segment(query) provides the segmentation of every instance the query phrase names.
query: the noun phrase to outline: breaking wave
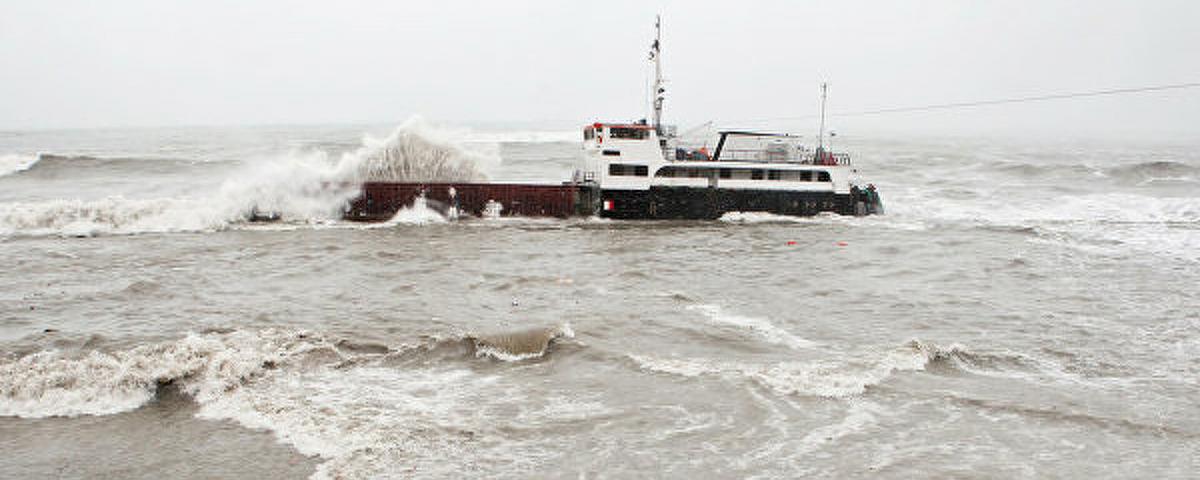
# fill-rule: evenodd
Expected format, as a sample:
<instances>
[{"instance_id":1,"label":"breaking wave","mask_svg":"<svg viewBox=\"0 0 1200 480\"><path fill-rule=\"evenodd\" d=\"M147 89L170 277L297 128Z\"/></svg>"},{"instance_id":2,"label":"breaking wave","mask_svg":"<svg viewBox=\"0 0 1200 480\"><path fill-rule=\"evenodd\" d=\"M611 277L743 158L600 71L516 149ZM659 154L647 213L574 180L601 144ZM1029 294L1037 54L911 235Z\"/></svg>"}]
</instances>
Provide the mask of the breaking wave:
<instances>
[{"instance_id":1,"label":"breaking wave","mask_svg":"<svg viewBox=\"0 0 1200 480\"><path fill-rule=\"evenodd\" d=\"M544 357L556 340L575 337L569 325L483 334L466 334L391 348L387 345L330 339L312 332L276 330L193 333L179 340L108 352L91 349L51 349L0 359L0 416L35 418L58 416L103 415L133 410L154 399L161 385L173 384L202 404L227 394L274 370L310 367L313 363L336 366L401 360L415 356L423 358L491 358L512 362Z\"/></svg>"},{"instance_id":2,"label":"breaking wave","mask_svg":"<svg viewBox=\"0 0 1200 480\"><path fill-rule=\"evenodd\" d=\"M362 181L480 181L486 178L478 167L490 158L466 148L417 117L405 122L385 139L364 138L362 146L335 159L322 151L295 154L251 163L228 178L212 196L139 199L116 196L95 200L68 199L33 203L16 202L0 204L0 236L83 236L161 232L183 232L220 230L250 220L257 214L270 213L287 223L322 223L338 221L348 202L357 195ZM79 158L55 157L49 162L79 162Z\"/></svg>"},{"instance_id":3,"label":"breaking wave","mask_svg":"<svg viewBox=\"0 0 1200 480\"><path fill-rule=\"evenodd\" d=\"M1109 168L1105 173L1114 176L1139 180L1147 178L1178 176L1188 176L1200 174L1200 166L1174 161L1159 160L1137 163L1129 165Z\"/></svg>"},{"instance_id":4,"label":"breaking wave","mask_svg":"<svg viewBox=\"0 0 1200 480\"><path fill-rule=\"evenodd\" d=\"M713 323L728 325L746 330L768 342L789 347L795 349L804 349L816 346L815 342L793 335L785 329L773 324L768 319L730 313L715 305L692 305L686 309L700 312Z\"/></svg>"},{"instance_id":5,"label":"breaking wave","mask_svg":"<svg viewBox=\"0 0 1200 480\"><path fill-rule=\"evenodd\" d=\"M226 181L212 197L129 198L116 196L93 200L56 200L37 202L16 202L0 204L0 236L92 236L96 235L209 231L221 230L248 220L258 212L272 212L291 222L321 222L338 220L344 204L358 193L357 184L336 181L337 170L317 160L294 157L252 166L245 173Z\"/></svg>"},{"instance_id":6,"label":"breaking wave","mask_svg":"<svg viewBox=\"0 0 1200 480\"><path fill-rule=\"evenodd\" d=\"M989 169L999 173L1032 180L1040 178L1049 179L1060 179L1065 178L1074 181L1091 178L1105 178L1126 182L1139 182L1150 178L1173 177L1193 177L1200 173L1200 166L1177 161L1165 160L1154 160L1117 165L1103 166L1081 163L1070 164L1048 163L1000 162L986 164Z\"/></svg>"},{"instance_id":7,"label":"breaking wave","mask_svg":"<svg viewBox=\"0 0 1200 480\"><path fill-rule=\"evenodd\" d=\"M842 398L860 395L898 372L922 371L934 365L963 366L977 366L982 368L991 361L960 346L943 347L914 340L900 347L831 360L797 361L763 364L691 358L660 358L647 355L633 354L627 355L640 369L651 372L688 377L717 376L749 380L782 395L797 395L833 398Z\"/></svg>"},{"instance_id":8,"label":"breaking wave","mask_svg":"<svg viewBox=\"0 0 1200 480\"><path fill-rule=\"evenodd\" d=\"M35 165L39 160L39 155L0 154L0 177L26 171Z\"/></svg>"},{"instance_id":9,"label":"breaking wave","mask_svg":"<svg viewBox=\"0 0 1200 480\"><path fill-rule=\"evenodd\" d=\"M1052 176L1075 176L1101 173L1100 169L1084 164L1071 164L1067 165L1047 163L998 162L990 165L990 169L1000 173L1026 178L1034 178Z\"/></svg>"},{"instance_id":10,"label":"breaking wave","mask_svg":"<svg viewBox=\"0 0 1200 480\"><path fill-rule=\"evenodd\" d=\"M574 338L574 333L568 324L555 327L527 329L518 331L474 335L467 337L474 343L475 355L481 357L487 356L506 361L518 361L541 357L545 355L553 341L560 338Z\"/></svg>"},{"instance_id":11,"label":"breaking wave","mask_svg":"<svg viewBox=\"0 0 1200 480\"><path fill-rule=\"evenodd\" d=\"M371 478L409 468L427 472L460 468L478 430L496 421L472 422L482 411L508 405L528 387L518 382L505 382L492 370L517 361L546 356L557 340L573 336L569 326L425 339L395 347L374 340L360 341L329 338L321 334L295 330L225 331L190 334L182 339L110 352L91 350L45 350L16 357L0 357L0 416L31 418L112 414L134 410L154 400L166 385L189 396L199 405L198 418L236 421L245 427L271 430L279 441L295 447L302 454L322 457L315 478ZM586 417L594 406L540 399L519 410L513 422L556 420L563 412ZM484 357L503 361L490 367L479 360Z\"/></svg>"},{"instance_id":12,"label":"breaking wave","mask_svg":"<svg viewBox=\"0 0 1200 480\"><path fill-rule=\"evenodd\" d=\"M448 135L431 128L419 119L410 119L384 139L365 138L363 147L341 159L353 177L343 180L370 181L480 182L488 179L478 167L491 160L486 156L467 149Z\"/></svg>"},{"instance_id":13,"label":"breaking wave","mask_svg":"<svg viewBox=\"0 0 1200 480\"><path fill-rule=\"evenodd\" d=\"M126 174L131 175L143 175L149 173L178 173L181 169L213 162L203 162L165 158L101 157L85 155L62 155L50 153L40 153L33 156L26 157L16 156L12 161L5 157L0 157L0 176L5 175L5 171L12 175L32 176L42 179L47 179L67 177L72 178L83 177L91 174L112 175ZM5 167L10 164L18 166L10 170Z\"/></svg>"},{"instance_id":14,"label":"breaking wave","mask_svg":"<svg viewBox=\"0 0 1200 480\"><path fill-rule=\"evenodd\" d=\"M106 353L94 350L86 352L43 351L13 359L0 360L0 416L35 418L57 416L102 415L133 410L152 400L161 384L174 383L199 401L209 400L236 388L312 345L299 336L268 331L260 335L246 332L207 335L193 334L174 342L141 346L129 350Z\"/></svg>"},{"instance_id":15,"label":"breaking wave","mask_svg":"<svg viewBox=\"0 0 1200 480\"><path fill-rule=\"evenodd\" d=\"M976 202L944 205L941 209L933 211L922 209L920 215L936 219L963 221L978 221L988 223L1025 226L1032 222L1101 222L1124 223L1161 223L1165 222L1188 223L1200 222L1200 197L1158 197L1125 193L1097 193L1080 195L1063 195L1049 201L1027 204ZM913 209L920 209L921 205L914 205Z\"/></svg>"},{"instance_id":16,"label":"breaking wave","mask_svg":"<svg viewBox=\"0 0 1200 480\"><path fill-rule=\"evenodd\" d=\"M445 223L449 220L443 212L430 206L427 199L421 195L414 199L413 204L399 209L389 220L377 223L367 223L355 226L361 229L384 229L404 225L424 225Z\"/></svg>"},{"instance_id":17,"label":"breaking wave","mask_svg":"<svg viewBox=\"0 0 1200 480\"><path fill-rule=\"evenodd\" d=\"M900 222L914 221L933 227L948 225L1032 234L1031 241L1052 243L1096 253L1122 255L1135 252L1200 262L1200 237L1195 232L1200 226L1200 197L1160 197L1126 193L1097 193L1078 195L1063 195L1047 200L1018 203L999 198L991 198L981 201L952 203L918 198L907 201L894 201L891 220Z\"/></svg>"},{"instance_id":18,"label":"breaking wave","mask_svg":"<svg viewBox=\"0 0 1200 480\"><path fill-rule=\"evenodd\" d=\"M938 161L941 167L886 178L895 172L883 172L884 200L888 206L888 215L863 222L884 225L914 224L928 230L955 228L1019 233L1028 237L1026 241L1092 254L1115 257L1199 261L1200 195L1196 195L1200 181L1200 159L1189 149L1157 149L1102 152L1089 148L1080 150L1007 152L997 155L988 154L987 149L971 151L966 157Z\"/></svg>"}]
</instances>

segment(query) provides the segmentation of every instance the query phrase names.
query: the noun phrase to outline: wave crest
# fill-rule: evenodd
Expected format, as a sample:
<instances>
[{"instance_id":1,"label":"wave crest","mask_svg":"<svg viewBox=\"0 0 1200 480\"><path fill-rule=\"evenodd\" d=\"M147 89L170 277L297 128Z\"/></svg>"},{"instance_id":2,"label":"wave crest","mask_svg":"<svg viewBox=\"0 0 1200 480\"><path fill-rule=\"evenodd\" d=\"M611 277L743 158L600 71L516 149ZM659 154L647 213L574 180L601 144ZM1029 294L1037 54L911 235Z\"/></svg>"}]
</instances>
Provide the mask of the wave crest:
<instances>
[{"instance_id":1,"label":"wave crest","mask_svg":"<svg viewBox=\"0 0 1200 480\"><path fill-rule=\"evenodd\" d=\"M40 155L0 154L0 177L25 171L33 167L40 159Z\"/></svg>"},{"instance_id":2,"label":"wave crest","mask_svg":"<svg viewBox=\"0 0 1200 480\"><path fill-rule=\"evenodd\" d=\"M879 384L897 372L922 371L934 364L954 364L959 361L973 362L976 355L959 346L942 347L929 343L914 340L899 347L880 351L871 351L848 357L824 360L783 362L767 364L722 361L707 359L663 358L633 354L626 355L640 368L647 371L687 377L710 376L732 377L751 381L782 395L798 395L834 398L844 398L863 394L870 388Z\"/></svg>"},{"instance_id":3,"label":"wave crest","mask_svg":"<svg viewBox=\"0 0 1200 480\"><path fill-rule=\"evenodd\" d=\"M152 400L161 384L176 383L184 392L201 401L209 400L238 387L266 370L277 366L301 347L295 335L283 335L269 331L261 335L244 332L205 335L193 334L174 342L140 346L129 350L106 353L94 350L77 355L59 351L44 351L11 360L0 360L0 416L35 418L57 416L102 415L132 410Z\"/></svg>"},{"instance_id":4,"label":"wave crest","mask_svg":"<svg viewBox=\"0 0 1200 480\"><path fill-rule=\"evenodd\" d=\"M554 340L561 338L574 338L574 333L568 324L555 327L539 328L488 334L479 334L466 337L473 341L476 357L490 357L506 361L517 361L541 357L546 354Z\"/></svg>"},{"instance_id":5,"label":"wave crest","mask_svg":"<svg viewBox=\"0 0 1200 480\"><path fill-rule=\"evenodd\" d=\"M172 384L201 404L223 397L270 371L292 369L307 370L320 364L341 369L356 365L382 365L403 366L409 359L424 363L488 357L506 361L518 361L546 356L555 340L575 337L569 325L483 334L462 334L444 338L431 337L422 342L393 348L377 341L334 340L310 332L277 330L247 331L237 330L190 334L178 340L107 352L96 350L92 343L38 351L15 357L0 358L0 416L38 418L58 416L103 415L133 410L154 399L161 385Z\"/></svg>"},{"instance_id":6,"label":"wave crest","mask_svg":"<svg viewBox=\"0 0 1200 480\"><path fill-rule=\"evenodd\" d=\"M785 346L795 349L804 349L816 346L815 342L794 335L783 328L771 323L768 319L737 314L727 312L719 306L702 304L687 306L688 310L700 312L713 323L747 330L767 342Z\"/></svg>"},{"instance_id":7,"label":"wave crest","mask_svg":"<svg viewBox=\"0 0 1200 480\"><path fill-rule=\"evenodd\" d=\"M29 158L28 162L24 167L9 171L8 174L19 174L23 176L33 176L39 179L76 178L94 175L121 176L137 176L154 173L170 174L179 172L189 168L222 162L207 162L166 158L136 157L103 157L88 155L66 155L51 153L40 153ZM5 175L5 157L0 157L0 176Z\"/></svg>"},{"instance_id":8,"label":"wave crest","mask_svg":"<svg viewBox=\"0 0 1200 480\"><path fill-rule=\"evenodd\" d=\"M988 163L988 168L1000 173L1029 179L1042 178L1061 178L1076 179L1092 177L1107 178L1118 181L1135 182L1162 176L1188 176L1200 173L1200 166L1178 161L1166 160L1152 160L1108 166L1102 166L1080 163L1065 164L1048 162L1043 163L1007 162Z\"/></svg>"}]
</instances>

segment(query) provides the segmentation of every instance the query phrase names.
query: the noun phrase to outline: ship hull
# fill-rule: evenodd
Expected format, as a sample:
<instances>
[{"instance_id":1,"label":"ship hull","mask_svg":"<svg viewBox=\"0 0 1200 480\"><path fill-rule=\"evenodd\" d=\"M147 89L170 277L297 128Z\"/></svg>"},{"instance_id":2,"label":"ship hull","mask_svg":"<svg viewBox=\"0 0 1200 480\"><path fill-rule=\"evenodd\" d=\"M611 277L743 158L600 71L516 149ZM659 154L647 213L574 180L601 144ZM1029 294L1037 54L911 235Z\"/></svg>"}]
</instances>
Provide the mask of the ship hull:
<instances>
[{"instance_id":1,"label":"ship hull","mask_svg":"<svg viewBox=\"0 0 1200 480\"><path fill-rule=\"evenodd\" d=\"M844 215L863 215L878 212L853 195L827 192L733 189L682 187L653 187L648 190L606 190L602 192L602 217L618 219L716 219L729 212L760 212L790 216L812 216L826 212Z\"/></svg>"},{"instance_id":2,"label":"ship hull","mask_svg":"<svg viewBox=\"0 0 1200 480\"><path fill-rule=\"evenodd\" d=\"M423 197L426 206L444 213L477 217L489 215L489 203L502 205L502 209L490 211L501 216L552 217L597 216L616 219L715 219L729 212L761 212L791 216L811 216L826 212L844 215L862 215L881 213L882 207L877 198L868 197L864 193L846 194L826 192L676 187L652 187L647 190L603 190L590 184L536 185L523 184L370 182L363 185L361 194L349 203L343 218L355 221L385 221Z\"/></svg>"}]
</instances>

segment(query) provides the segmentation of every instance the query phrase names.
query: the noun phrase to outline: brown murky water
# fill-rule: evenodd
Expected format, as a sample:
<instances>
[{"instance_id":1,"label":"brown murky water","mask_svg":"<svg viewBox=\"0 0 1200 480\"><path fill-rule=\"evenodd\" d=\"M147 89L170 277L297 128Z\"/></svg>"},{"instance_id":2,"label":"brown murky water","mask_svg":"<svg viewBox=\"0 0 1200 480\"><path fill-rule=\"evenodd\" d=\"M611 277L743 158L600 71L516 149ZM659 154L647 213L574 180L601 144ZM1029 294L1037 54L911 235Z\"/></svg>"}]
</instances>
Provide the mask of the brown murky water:
<instances>
[{"instance_id":1,"label":"brown murky water","mask_svg":"<svg viewBox=\"0 0 1200 480\"><path fill-rule=\"evenodd\" d=\"M792 219L746 214L711 222L639 222L516 220L445 222L430 212L408 211L390 224L368 228L308 216L271 226L243 224L192 206L262 198L205 197L206 192L226 192L235 167L204 156L165 166L150 160L64 160L0 176L0 350L0 477L463 477L959 477L1191 477L1200 465L1200 313L1200 200L1195 183L1200 161L1190 147L1051 144L1019 149L981 141L851 144L864 175L879 184L890 214L881 217ZM572 142L480 141L500 162L492 176L555 177L570 166ZM260 131L251 139L270 145L354 150L356 131ZM222 155L260 162L240 145L213 140ZM75 151L100 139L71 137Z\"/></svg>"}]
</instances>

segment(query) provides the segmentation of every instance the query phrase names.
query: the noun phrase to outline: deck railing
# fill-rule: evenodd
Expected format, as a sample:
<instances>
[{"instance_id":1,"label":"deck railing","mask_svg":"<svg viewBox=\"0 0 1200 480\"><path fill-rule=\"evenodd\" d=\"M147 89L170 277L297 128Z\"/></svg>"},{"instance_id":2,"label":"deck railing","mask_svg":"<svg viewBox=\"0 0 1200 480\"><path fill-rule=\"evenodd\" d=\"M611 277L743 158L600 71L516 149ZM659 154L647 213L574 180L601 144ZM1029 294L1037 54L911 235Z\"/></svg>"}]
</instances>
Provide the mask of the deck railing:
<instances>
[{"instance_id":1,"label":"deck railing","mask_svg":"<svg viewBox=\"0 0 1200 480\"><path fill-rule=\"evenodd\" d=\"M850 154L826 152L819 157L816 151L806 150L739 149L724 148L720 153L719 161L732 161L762 163L790 163L814 165L851 165ZM712 152L708 152L686 148L677 148L668 153L668 157L677 161L701 161L714 160L710 156Z\"/></svg>"}]
</instances>

